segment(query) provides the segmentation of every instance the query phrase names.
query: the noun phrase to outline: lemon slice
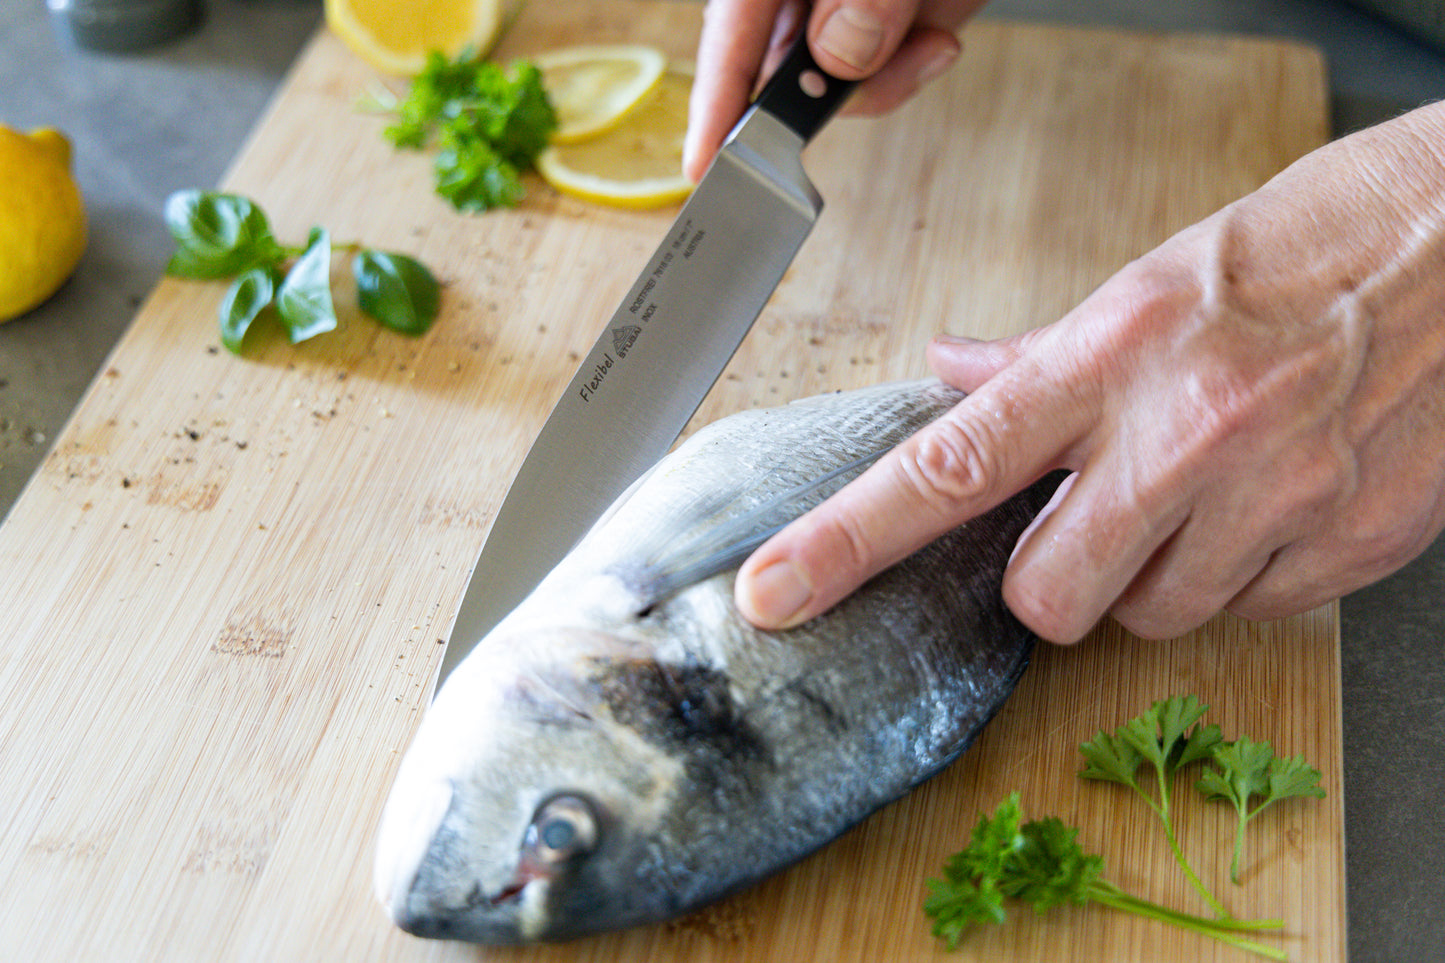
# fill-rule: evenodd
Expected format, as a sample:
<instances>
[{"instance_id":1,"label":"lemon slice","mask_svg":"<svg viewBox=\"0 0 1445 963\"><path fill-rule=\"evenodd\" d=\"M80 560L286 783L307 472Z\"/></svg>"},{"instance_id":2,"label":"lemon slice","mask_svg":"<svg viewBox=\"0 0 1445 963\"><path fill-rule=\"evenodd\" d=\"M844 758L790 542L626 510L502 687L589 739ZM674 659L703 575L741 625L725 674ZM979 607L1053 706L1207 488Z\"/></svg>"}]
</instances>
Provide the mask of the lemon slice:
<instances>
[{"instance_id":1,"label":"lemon slice","mask_svg":"<svg viewBox=\"0 0 1445 963\"><path fill-rule=\"evenodd\" d=\"M690 64L670 65L653 90L606 132L575 143L550 145L538 157L536 166L543 179L558 191L596 203L637 209L657 207L678 201L688 195L694 185L681 173L682 144L686 129L693 73Z\"/></svg>"},{"instance_id":2,"label":"lemon slice","mask_svg":"<svg viewBox=\"0 0 1445 963\"><path fill-rule=\"evenodd\" d=\"M489 52L519 4L519 0L325 0L324 8L327 25L354 52L380 71L401 76L414 76L423 70L429 50L437 50L454 60L463 50L473 49L480 56Z\"/></svg>"},{"instance_id":3,"label":"lemon slice","mask_svg":"<svg viewBox=\"0 0 1445 963\"><path fill-rule=\"evenodd\" d=\"M637 45L581 46L557 49L538 55L534 60L542 73L544 86L558 117L558 126L551 138L554 143L573 143L601 133L614 126L655 87L663 76L667 65L665 56L654 48Z\"/></svg>"}]
</instances>

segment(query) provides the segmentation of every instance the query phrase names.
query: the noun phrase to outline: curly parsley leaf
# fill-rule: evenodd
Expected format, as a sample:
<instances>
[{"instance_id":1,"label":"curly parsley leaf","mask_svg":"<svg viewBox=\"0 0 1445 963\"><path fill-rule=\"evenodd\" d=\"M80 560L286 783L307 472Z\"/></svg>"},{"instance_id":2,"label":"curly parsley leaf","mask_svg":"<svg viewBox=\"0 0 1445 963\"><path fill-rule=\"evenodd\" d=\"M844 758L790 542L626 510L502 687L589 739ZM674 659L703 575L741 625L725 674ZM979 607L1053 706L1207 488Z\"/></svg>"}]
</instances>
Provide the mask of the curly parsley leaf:
<instances>
[{"instance_id":1,"label":"curly parsley leaf","mask_svg":"<svg viewBox=\"0 0 1445 963\"><path fill-rule=\"evenodd\" d=\"M931 893L923 903L924 912L933 919L932 931L935 936L945 941L950 949L957 949L969 929L980 923L1003 923L1007 916L1003 896L996 884L984 886L969 878L947 878L940 880L929 880Z\"/></svg>"},{"instance_id":2,"label":"curly parsley leaf","mask_svg":"<svg viewBox=\"0 0 1445 963\"><path fill-rule=\"evenodd\" d=\"M1326 793L1319 785L1321 772L1306 764L1302 756L1276 758L1271 742L1241 738L1233 742L1220 743L1213 751L1212 760L1218 768L1206 768L1196 786L1209 799L1229 802L1235 808L1237 817L1230 879L1238 885L1247 824L1270 805L1283 799L1299 797L1324 798ZM1250 800L1256 796L1261 800L1255 808L1249 809Z\"/></svg>"},{"instance_id":3,"label":"curly parsley leaf","mask_svg":"<svg viewBox=\"0 0 1445 963\"><path fill-rule=\"evenodd\" d=\"M924 900L924 912L934 919L933 933L955 950L968 929L979 923L1002 923L1006 917L1000 880L1008 877L1008 861L1023 842L1021 834L1022 816L1018 793L1013 793L1002 802L994 814L981 816L973 831L970 844L944 862L944 879L928 881L932 894Z\"/></svg>"},{"instance_id":4,"label":"curly parsley leaf","mask_svg":"<svg viewBox=\"0 0 1445 963\"><path fill-rule=\"evenodd\" d=\"M1091 887L1099 877L1103 867L1102 857L1084 852L1076 841L1078 830L1053 817L1025 823L1021 829L1022 843L1013 855L1015 877L1002 886L1006 895L1022 899L1039 912L1067 903L1082 903L1091 898Z\"/></svg>"},{"instance_id":5,"label":"curly parsley leaf","mask_svg":"<svg viewBox=\"0 0 1445 963\"><path fill-rule=\"evenodd\" d=\"M1238 931L1280 928L1279 920L1244 921L1206 918L1183 913L1128 894L1102 879L1103 857L1085 852L1077 841L1078 830L1054 818L1024 821L1017 792L1006 798L992 815L982 816L967 847L945 861L943 880L929 880L930 894L924 901L924 911L933 921L933 933L954 950L972 927L985 923L1003 923L1007 916L1004 898L1020 899L1041 913L1061 904L1094 902L1204 934L1229 945L1275 960L1285 960L1285 953L1239 936Z\"/></svg>"},{"instance_id":6,"label":"curly parsley leaf","mask_svg":"<svg viewBox=\"0 0 1445 963\"><path fill-rule=\"evenodd\" d=\"M434 51L404 98L395 106L396 121L383 132L395 146L421 149L435 144L439 148L435 164L437 192L460 210L479 210L515 205L524 195L520 174L532 166L558 124L556 114L544 89L540 70L529 61L516 61L507 71L496 63L477 59L472 52L464 52L453 61Z\"/></svg>"},{"instance_id":7,"label":"curly parsley leaf","mask_svg":"<svg viewBox=\"0 0 1445 963\"><path fill-rule=\"evenodd\" d=\"M514 63L504 82L494 84L489 96L474 104L463 104L456 120L463 120L470 116L485 129L498 151L511 163L519 167L527 168L546 146L557 125L557 117L544 88L540 70L531 62L519 61Z\"/></svg>"},{"instance_id":8,"label":"curly parsley leaf","mask_svg":"<svg viewBox=\"0 0 1445 963\"><path fill-rule=\"evenodd\" d=\"M382 132L397 147L421 148L430 140L448 105L471 96L480 68L474 51L464 51L453 61L438 51L430 51L423 71L415 77L407 94L395 107L396 120Z\"/></svg>"},{"instance_id":9,"label":"curly parsley leaf","mask_svg":"<svg viewBox=\"0 0 1445 963\"><path fill-rule=\"evenodd\" d=\"M441 145L434 162L436 192L461 211L483 211L502 206L514 206L525 194L519 170L496 151L490 143L464 128L447 128L442 134Z\"/></svg>"}]
</instances>

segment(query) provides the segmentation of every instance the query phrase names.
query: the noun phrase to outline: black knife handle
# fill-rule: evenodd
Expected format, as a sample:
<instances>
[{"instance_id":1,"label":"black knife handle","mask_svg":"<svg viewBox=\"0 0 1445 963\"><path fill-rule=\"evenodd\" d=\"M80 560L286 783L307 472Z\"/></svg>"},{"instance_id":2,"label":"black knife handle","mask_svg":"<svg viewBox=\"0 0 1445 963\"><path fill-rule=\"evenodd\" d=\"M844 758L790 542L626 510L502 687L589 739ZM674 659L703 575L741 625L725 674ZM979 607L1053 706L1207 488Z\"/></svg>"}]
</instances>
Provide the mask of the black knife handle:
<instances>
[{"instance_id":1,"label":"black knife handle","mask_svg":"<svg viewBox=\"0 0 1445 963\"><path fill-rule=\"evenodd\" d=\"M755 106L775 116L805 141L809 141L836 111L856 85L856 81L841 80L826 73L817 65L809 50L806 30L802 30L781 64L756 99Z\"/></svg>"}]
</instances>

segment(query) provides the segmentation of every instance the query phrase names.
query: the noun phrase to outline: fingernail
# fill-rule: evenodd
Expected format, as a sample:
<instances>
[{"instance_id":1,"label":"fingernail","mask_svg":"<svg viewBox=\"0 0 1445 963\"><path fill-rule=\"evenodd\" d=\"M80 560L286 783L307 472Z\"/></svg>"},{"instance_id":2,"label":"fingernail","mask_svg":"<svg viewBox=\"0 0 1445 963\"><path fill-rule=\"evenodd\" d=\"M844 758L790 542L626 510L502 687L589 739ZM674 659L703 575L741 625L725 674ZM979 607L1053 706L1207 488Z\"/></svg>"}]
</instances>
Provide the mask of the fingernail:
<instances>
[{"instance_id":1,"label":"fingernail","mask_svg":"<svg viewBox=\"0 0 1445 963\"><path fill-rule=\"evenodd\" d=\"M751 615L757 622L776 627L788 627L812 596L812 589L803 572L790 560L784 559L767 566L752 575L748 598Z\"/></svg>"},{"instance_id":2,"label":"fingernail","mask_svg":"<svg viewBox=\"0 0 1445 963\"><path fill-rule=\"evenodd\" d=\"M970 337L960 335L956 335L945 332L940 332L933 336L933 342L943 345L952 345L965 346L981 344L982 340Z\"/></svg>"},{"instance_id":3,"label":"fingernail","mask_svg":"<svg viewBox=\"0 0 1445 963\"><path fill-rule=\"evenodd\" d=\"M935 79L947 71L958 57L958 49L942 51L923 66L918 74L917 83L923 85Z\"/></svg>"},{"instance_id":4,"label":"fingernail","mask_svg":"<svg viewBox=\"0 0 1445 963\"><path fill-rule=\"evenodd\" d=\"M832 13L825 22L816 39L817 46L857 70L865 70L871 65L883 43L883 22L878 16L870 11L843 6Z\"/></svg>"}]
</instances>

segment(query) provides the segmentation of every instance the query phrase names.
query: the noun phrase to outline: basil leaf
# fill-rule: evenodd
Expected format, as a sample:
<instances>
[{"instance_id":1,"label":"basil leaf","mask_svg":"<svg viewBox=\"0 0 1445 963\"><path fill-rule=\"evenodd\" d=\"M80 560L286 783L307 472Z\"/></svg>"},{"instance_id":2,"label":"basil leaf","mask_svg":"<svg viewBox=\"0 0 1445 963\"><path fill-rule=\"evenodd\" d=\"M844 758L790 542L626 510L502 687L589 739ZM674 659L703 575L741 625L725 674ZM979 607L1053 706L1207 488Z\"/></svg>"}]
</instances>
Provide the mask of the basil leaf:
<instances>
[{"instance_id":1,"label":"basil leaf","mask_svg":"<svg viewBox=\"0 0 1445 963\"><path fill-rule=\"evenodd\" d=\"M364 249L354 257L352 268L357 287L359 308L389 328L410 335L423 335L435 320L439 307L439 283L423 265L406 255Z\"/></svg>"},{"instance_id":2,"label":"basil leaf","mask_svg":"<svg viewBox=\"0 0 1445 963\"><path fill-rule=\"evenodd\" d=\"M275 264L283 258L284 252L274 237L264 212L249 199L239 195L193 190L174 192L167 200L164 210L165 223L178 247L167 266L167 274L198 279L213 279L231 277L255 267Z\"/></svg>"},{"instance_id":3,"label":"basil leaf","mask_svg":"<svg viewBox=\"0 0 1445 963\"><path fill-rule=\"evenodd\" d=\"M331 247L329 233L322 228L313 228L305 251L288 272L276 296L277 309L293 343L297 343L335 328L337 324L330 288Z\"/></svg>"},{"instance_id":4,"label":"basil leaf","mask_svg":"<svg viewBox=\"0 0 1445 963\"><path fill-rule=\"evenodd\" d=\"M243 273L231 286L219 309L221 336L222 344L234 354L241 355L241 345L247 331L254 320L273 300L280 271L269 267L257 267Z\"/></svg>"}]
</instances>

